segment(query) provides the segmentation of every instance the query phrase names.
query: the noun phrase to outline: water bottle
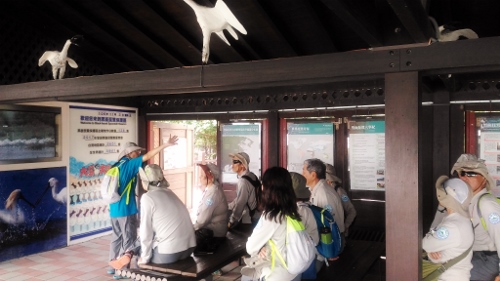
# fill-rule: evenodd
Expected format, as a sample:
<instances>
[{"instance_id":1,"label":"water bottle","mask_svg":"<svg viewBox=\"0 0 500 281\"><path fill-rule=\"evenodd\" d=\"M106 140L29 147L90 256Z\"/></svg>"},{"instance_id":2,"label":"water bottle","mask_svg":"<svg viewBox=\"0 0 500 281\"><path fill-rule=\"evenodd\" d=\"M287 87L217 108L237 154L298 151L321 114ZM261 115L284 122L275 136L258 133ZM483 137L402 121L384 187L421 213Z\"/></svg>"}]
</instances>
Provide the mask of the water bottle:
<instances>
[{"instance_id":1,"label":"water bottle","mask_svg":"<svg viewBox=\"0 0 500 281\"><path fill-rule=\"evenodd\" d=\"M322 227L320 230L321 236L320 234L320 239L323 244L330 244L333 242L331 230L329 227Z\"/></svg>"}]
</instances>

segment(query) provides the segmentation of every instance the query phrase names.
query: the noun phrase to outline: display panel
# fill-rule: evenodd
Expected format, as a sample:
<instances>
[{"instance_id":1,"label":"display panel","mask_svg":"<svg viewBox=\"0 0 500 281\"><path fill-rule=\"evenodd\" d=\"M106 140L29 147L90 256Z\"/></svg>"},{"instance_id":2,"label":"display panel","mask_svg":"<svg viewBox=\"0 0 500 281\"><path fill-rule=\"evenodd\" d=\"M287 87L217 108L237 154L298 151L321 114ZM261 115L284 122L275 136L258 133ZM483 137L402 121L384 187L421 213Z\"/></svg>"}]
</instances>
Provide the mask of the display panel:
<instances>
[{"instance_id":1,"label":"display panel","mask_svg":"<svg viewBox=\"0 0 500 281\"><path fill-rule=\"evenodd\" d=\"M0 105L0 164L27 163L50 161L57 161L61 160L59 140L61 109L57 107Z\"/></svg>"}]
</instances>

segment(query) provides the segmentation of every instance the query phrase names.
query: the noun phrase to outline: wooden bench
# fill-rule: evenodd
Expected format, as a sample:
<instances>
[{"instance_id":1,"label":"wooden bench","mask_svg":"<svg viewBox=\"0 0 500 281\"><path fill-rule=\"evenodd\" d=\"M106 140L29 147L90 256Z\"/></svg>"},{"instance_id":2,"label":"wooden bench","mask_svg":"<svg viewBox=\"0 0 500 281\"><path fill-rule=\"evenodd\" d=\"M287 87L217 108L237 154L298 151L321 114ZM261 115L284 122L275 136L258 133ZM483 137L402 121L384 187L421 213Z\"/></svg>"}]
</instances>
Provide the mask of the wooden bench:
<instances>
[{"instance_id":1,"label":"wooden bench","mask_svg":"<svg viewBox=\"0 0 500 281\"><path fill-rule=\"evenodd\" d=\"M212 273L232 262L239 259L246 254L246 243L248 238L251 233L251 227L244 226L226 233L226 239L219 247L214 254L202 256L192 256L186 259L170 264L158 264L150 263L138 266L140 268L133 268L125 270L119 270L115 273L122 276L129 277L136 280L154 280L161 281L166 280L170 281L185 280L199 280L211 276Z\"/></svg>"}]
</instances>

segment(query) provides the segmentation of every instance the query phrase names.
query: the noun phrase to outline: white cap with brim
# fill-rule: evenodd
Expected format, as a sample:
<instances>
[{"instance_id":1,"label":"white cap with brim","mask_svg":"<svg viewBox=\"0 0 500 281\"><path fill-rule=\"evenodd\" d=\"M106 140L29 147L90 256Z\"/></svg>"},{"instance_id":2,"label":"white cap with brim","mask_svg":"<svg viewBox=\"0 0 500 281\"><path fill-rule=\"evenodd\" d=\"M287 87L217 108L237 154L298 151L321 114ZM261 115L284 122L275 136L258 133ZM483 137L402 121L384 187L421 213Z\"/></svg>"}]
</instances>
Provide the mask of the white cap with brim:
<instances>
[{"instance_id":1,"label":"white cap with brim","mask_svg":"<svg viewBox=\"0 0 500 281\"><path fill-rule=\"evenodd\" d=\"M464 181L460 179L456 178L449 179L447 176L440 176L436 182L436 192L437 198L441 206L451 210L458 213L466 218L470 218L468 210L470 204L473 196L473 192L471 187Z\"/></svg>"},{"instance_id":2,"label":"white cap with brim","mask_svg":"<svg viewBox=\"0 0 500 281\"><path fill-rule=\"evenodd\" d=\"M129 142L125 143L123 151L121 151L118 157L118 161L119 160L126 155L127 155L132 152L138 150L145 150L145 148L139 147L136 143L132 142Z\"/></svg>"},{"instance_id":3,"label":"white cap with brim","mask_svg":"<svg viewBox=\"0 0 500 281\"><path fill-rule=\"evenodd\" d=\"M149 164L151 165L147 165L144 169L140 168L139 173L143 187L146 191L148 191L152 189L161 188L166 188L170 187L168 182L164 177L162 169L158 165L154 164Z\"/></svg>"},{"instance_id":4,"label":"white cap with brim","mask_svg":"<svg viewBox=\"0 0 500 281\"><path fill-rule=\"evenodd\" d=\"M480 174L487 180L486 187L487 190L490 191L496 186L495 182L489 173L487 168L482 159L478 159L475 155L471 154L462 154L454 165L451 171L451 175L455 172L460 173L461 171L470 172L474 172Z\"/></svg>"},{"instance_id":5,"label":"white cap with brim","mask_svg":"<svg viewBox=\"0 0 500 281\"><path fill-rule=\"evenodd\" d=\"M250 159L248 154L244 152L233 153L235 154L232 153L228 155L234 159L232 160L239 160L243 165L246 169L247 171L249 170L248 166L250 162Z\"/></svg>"}]
</instances>

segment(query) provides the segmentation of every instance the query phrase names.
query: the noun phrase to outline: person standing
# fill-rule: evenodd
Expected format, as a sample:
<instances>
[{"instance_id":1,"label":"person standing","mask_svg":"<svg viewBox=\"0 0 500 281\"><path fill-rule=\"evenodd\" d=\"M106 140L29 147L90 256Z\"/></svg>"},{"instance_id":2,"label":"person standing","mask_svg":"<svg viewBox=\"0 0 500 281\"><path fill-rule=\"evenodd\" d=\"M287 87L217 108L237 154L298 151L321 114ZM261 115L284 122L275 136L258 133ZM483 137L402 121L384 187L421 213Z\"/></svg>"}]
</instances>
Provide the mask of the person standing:
<instances>
[{"instance_id":1,"label":"person standing","mask_svg":"<svg viewBox=\"0 0 500 281\"><path fill-rule=\"evenodd\" d=\"M341 233L342 241L345 241L344 212L340 197L328 184L326 181L326 167L323 161L316 158L304 160L302 175L306 178L306 183L311 191L310 203L314 205L328 210L332 215ZM341 244L344 246L345 242Z\"/></svg>"},{"instance_id":2,"label":"person standing","mask_svg":"<svg viewBox=\"0 0 500 281\"><path fill-rule=\"evenodd\" d=\"M335 168L330 164L325 163L326 167L326 181L329 185L333 187L341 199L342 204L344 212L344 224L345 230L344 232L346 237L348 236L349 228L352 224L357 214L356 210L346 191L342 187L342 180L336 176Z\"/></svg>"},{"instance_id":3,"label":"person standing","mask_svg":"<svg viewBox=\"0 0 500 281\"><path fill-rule=\"evenodd\" d=\"M440 176L436 182L436 193L440 207L445 208L446 214L442 221L428 232L422 240L422 248L428 253L441 252L437 256L433 254L428 255L430 261L434 263L448 263L444 272L439 276L439 280L444 281L468 281L470 277L470 271L472 267L471 259L472 257L472 247L474 240L474 233L468 209L473 196L472 188L468 184L461 180L456 178L450 179L446 176ZM450 262L454 264L449 266Z\"/></svg>"},{"instance_id":4,"label":"person standing","mask_svg":"<svg viewBox=\"0 0 500 281\"><path fill-rule=\"evenodd\" d=\"M237 187L237 192L236 197L228 206L230 213L228 227L233 228L240 223L247 224L251 224L253 218L260 216L258 209L258 205L256 191L256 185L260 185L260 182L256 175L249 170L250 159L247 153L243 152L228 155L232 158L232 171L236 173L238 178Z\"/></svg>"},{"instance_id":5,"label":"person standing","mask_svg":"<svg viewBox=\"0 0 500 281\"><path fill-rule=\"evenodd\" d=\"M137 174L143 163L149 160L155 155L167 147L176 145L178 140L178 136L170 136L167 142L149 151L143 155L141 155L145 149L132 142L125 143L124 148L119 155L118 160L119 164L119 186L118 193L122 195L119 201L109 205L112 230L111 240L110 244L109 261L115 260L128 249L132 248L137 237L137 229L138 225L137 215L138 211L135 192L137 183ZM115 270L109 267L108 273L113 275Z\"/></svg>"},{"instance_id":6,"label":"person standing","mask_svg":"<svg viewBox=\"0 0 500 281\"><path fill-rule=\"evenodd\" d=\"M471 276L470 280L491 280L500 281L499 272L500 242L500 205L495 197L490 192L496 185L487 168L483 160L472 154L462 154L452 168L451 173L456 175L471 186L474 195L471 202L469 209L474 229L474 238Z\"/></svg>"}]
</instances>

